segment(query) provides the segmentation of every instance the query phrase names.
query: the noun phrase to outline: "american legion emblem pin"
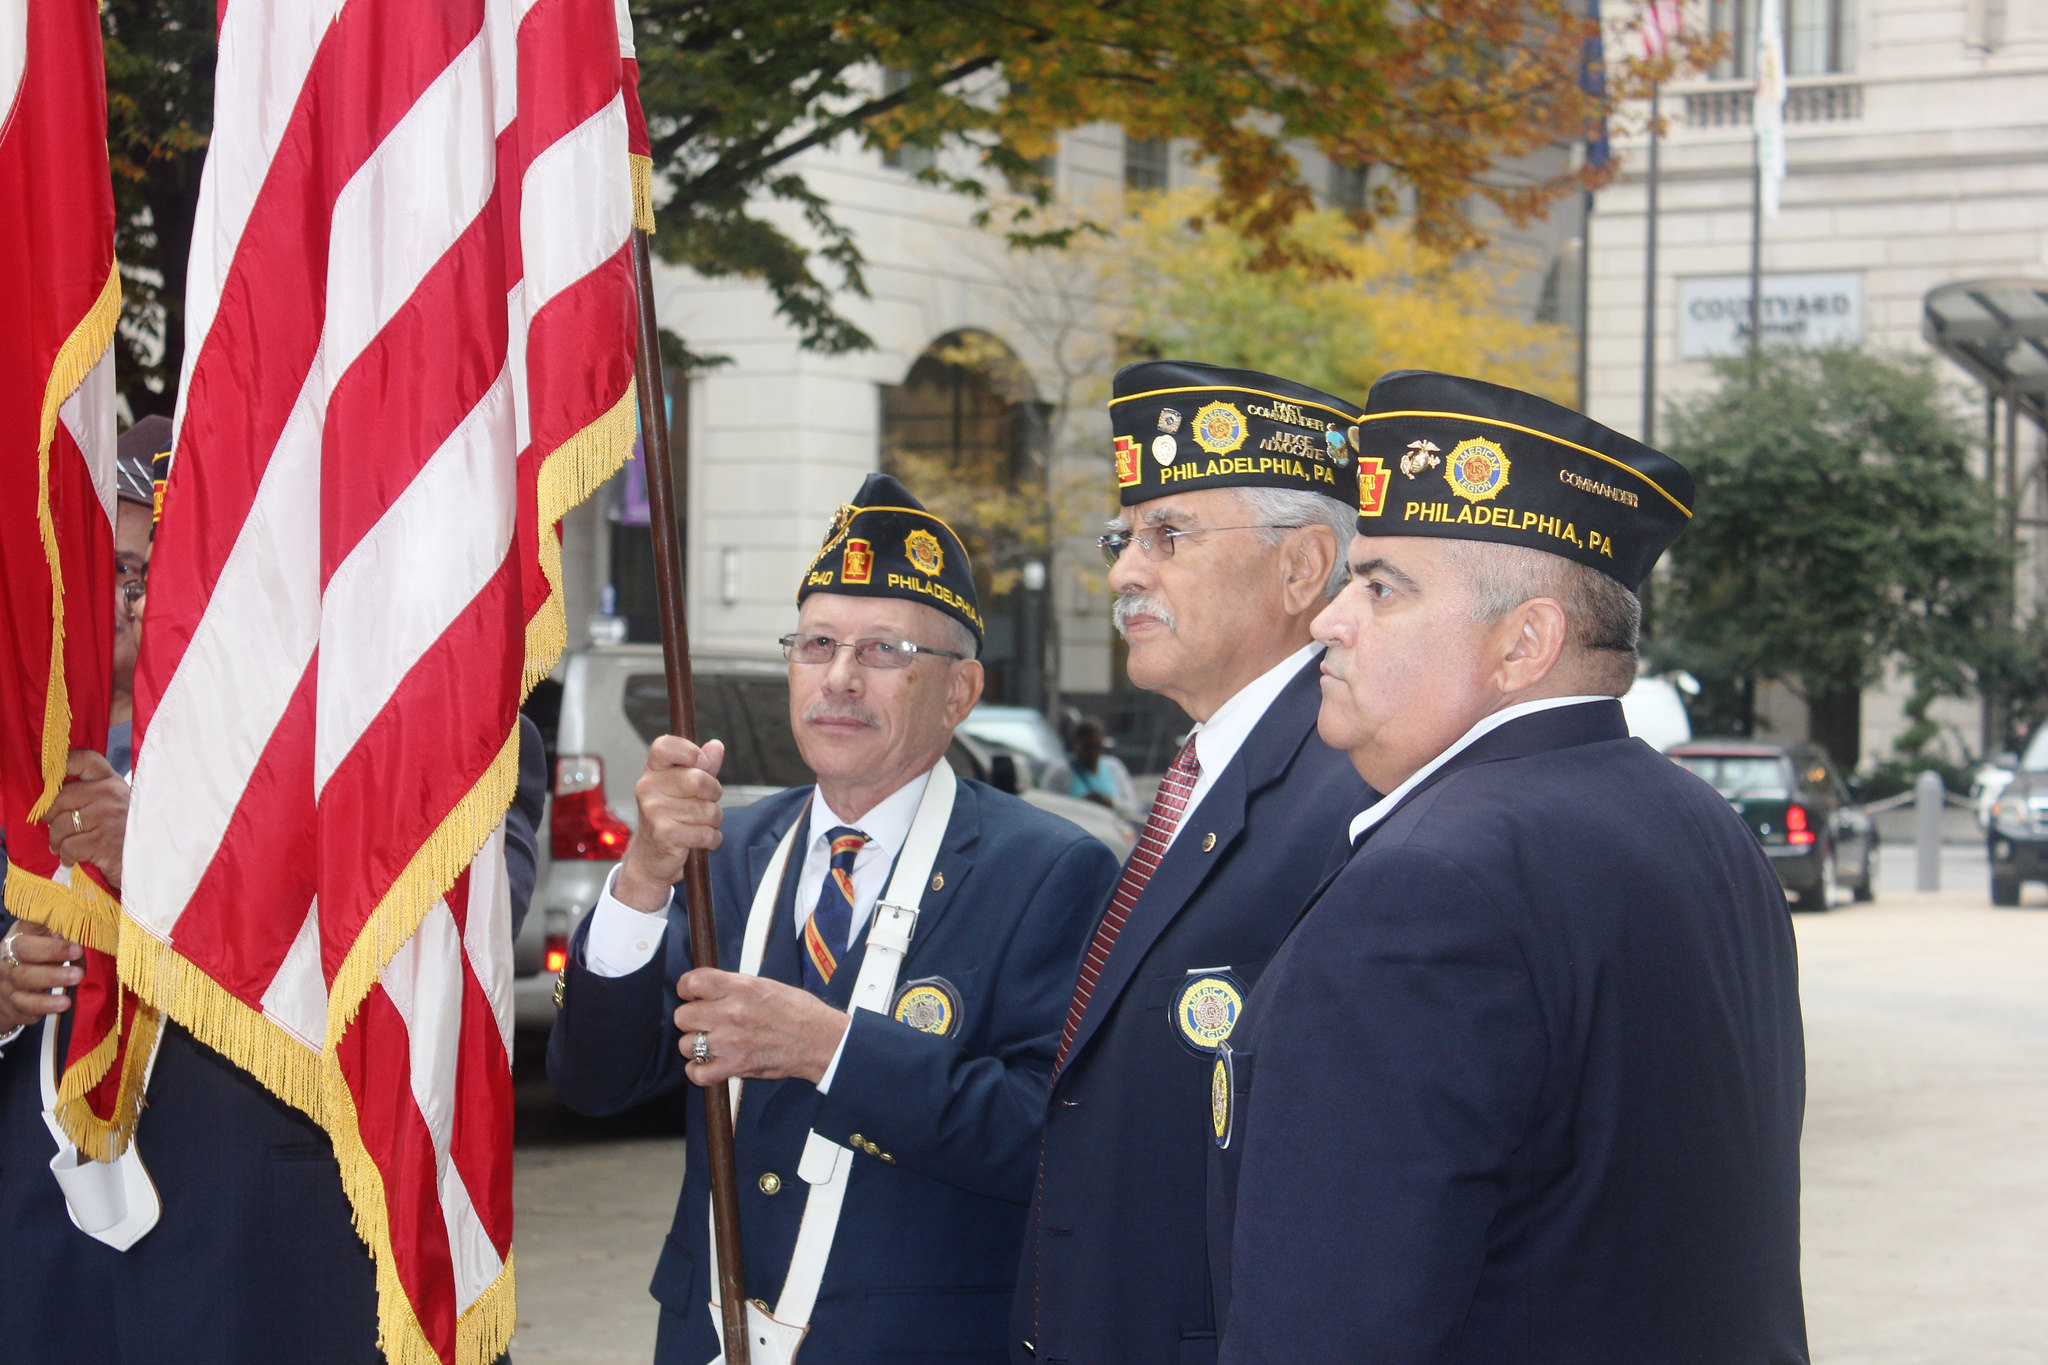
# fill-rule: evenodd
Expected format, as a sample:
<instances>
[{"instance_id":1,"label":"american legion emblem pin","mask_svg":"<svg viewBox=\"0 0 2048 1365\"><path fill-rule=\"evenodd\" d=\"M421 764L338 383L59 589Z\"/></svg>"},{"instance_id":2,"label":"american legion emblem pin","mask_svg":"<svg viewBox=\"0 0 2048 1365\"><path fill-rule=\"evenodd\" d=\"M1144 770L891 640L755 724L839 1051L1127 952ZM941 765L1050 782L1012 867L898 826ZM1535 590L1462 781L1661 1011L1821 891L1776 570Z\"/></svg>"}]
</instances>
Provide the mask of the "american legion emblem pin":
<instances>
[{"instance_id":1,"label":"american legion emblem pin","mask_svg":"<svg viewBox=\"0 0 2048 1365\"><path fill-rule=\"evenodd\" d=\"M1219 1045L1211 1075L1211 1112L1214 1141L1219 1148L1228 1149L1233 1134L1234 1116L1232 1100L1234 1085L1234 1054L1226 1041Z\"/></svg>"},{"instance_id":2,"label":"american legion emblem pin","mask_svg":"<svg viewBox=\"0 0 2048 1365\"><path fill-rule=\"evenodd\" d=\"M944 978L932 977L910 982L898 993L891 1015L898 1021L920 1031L942 1036L950 1035L957 1026L961 1010L961 998L956 988Z\"/></svg>"},{"instance_id":3,"label":"american legion emblem pin","mask_svg":"<svg viewBox=\"0 0 2048 1365\"><path fill-rule=\"evenodd\" d=\"M918 529L910 532L905 541L905 553L910 562L922 573L929 577L935 577L941 572L943 565L943 550L937 537L928 530Z\"/></svg>"},{"instance_id":4,"label":"american legion emblem pin","mask_svg":"<svg viewBox=\"0 0 2048 1365\"><path fill-rule=\"evenodd\" d=\"M1243 987L1227 972L1213 971L1190 972L1174 997L1173 1021L1177 1034L1185 1045L1201 1055L1210 1054L1229 1038L1241 1014L1243 1006Z\"/></svg>"}]
</instances>

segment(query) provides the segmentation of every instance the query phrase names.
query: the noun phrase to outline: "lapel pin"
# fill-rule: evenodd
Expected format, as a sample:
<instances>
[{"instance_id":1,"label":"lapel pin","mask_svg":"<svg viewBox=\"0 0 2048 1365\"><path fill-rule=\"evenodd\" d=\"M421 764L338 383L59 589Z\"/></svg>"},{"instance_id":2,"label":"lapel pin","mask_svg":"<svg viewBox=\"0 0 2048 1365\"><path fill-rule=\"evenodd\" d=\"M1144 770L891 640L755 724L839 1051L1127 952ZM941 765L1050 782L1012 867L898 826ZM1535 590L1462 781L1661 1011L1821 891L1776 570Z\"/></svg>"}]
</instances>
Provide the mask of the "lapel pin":
<instances>
[{"instance_id":1,"label":"lapel pin","mask_svg":"<svg viewBox=\"0 0 2048 1365\"><path fill-rule=\"evenodd\" d=\"M944 878L942 873L934 873L930 884L931 890L936 891L942 890L944 885Z\"/></svg>"},{"instance_id":2,"label":"lapel pin","mask_svg":"<svg viewBox=\"0 0 2048 1365\"><path fill-rule=\"evenodd\" d=\"M1208 852L1213 851L1216 843L1216 836L1212 831L1204 835L1202 843L1202 852Z\"/></svg>"}]
</instances>

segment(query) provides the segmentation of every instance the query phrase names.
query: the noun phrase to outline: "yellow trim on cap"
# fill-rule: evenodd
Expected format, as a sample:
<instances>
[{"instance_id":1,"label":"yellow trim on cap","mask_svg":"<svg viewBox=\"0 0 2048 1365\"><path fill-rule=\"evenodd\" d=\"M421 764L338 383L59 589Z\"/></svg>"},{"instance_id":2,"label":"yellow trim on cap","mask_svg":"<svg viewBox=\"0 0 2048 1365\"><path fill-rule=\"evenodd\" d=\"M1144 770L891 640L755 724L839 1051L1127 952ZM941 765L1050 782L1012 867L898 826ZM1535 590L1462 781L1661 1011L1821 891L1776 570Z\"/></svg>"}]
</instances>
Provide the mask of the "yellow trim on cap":
<instances>
[{"instance_id":1,"label":"yellow trim on cap","mask_svg":"<svg viewBox=\"0 0 2048 1365\"><path fill-rule=\"evenodd\" d=\"M1239 393L1266 397L1275 401L1288 403L1298 407L1314 408L1335 414L1348 424L1364 420L1327 404L1240 386L1228 385L1203 385L1155 390L1112 398L1106 406L1113 407L1118 403L1151 397L1189 393Z\"/></svg>"},{"instance_id":2,"label":"yellow trim on cap","mask_svg":"<svg viewBox=\"0 0 2048 1365\"><path fill-rule=\"evenodd\" d=\"M1457 412L1407 410L1368 414L1358 419L1361 425L1368 422L1405 417L1425 417L1478 422L1535 436L1573 449L1607 463L1640 479L1663 496L1690 519L1693 515L1691 510L1646 474L1623 462L1593 449L1553 434L1498 419Z\"/></svg>"}]
</instances>

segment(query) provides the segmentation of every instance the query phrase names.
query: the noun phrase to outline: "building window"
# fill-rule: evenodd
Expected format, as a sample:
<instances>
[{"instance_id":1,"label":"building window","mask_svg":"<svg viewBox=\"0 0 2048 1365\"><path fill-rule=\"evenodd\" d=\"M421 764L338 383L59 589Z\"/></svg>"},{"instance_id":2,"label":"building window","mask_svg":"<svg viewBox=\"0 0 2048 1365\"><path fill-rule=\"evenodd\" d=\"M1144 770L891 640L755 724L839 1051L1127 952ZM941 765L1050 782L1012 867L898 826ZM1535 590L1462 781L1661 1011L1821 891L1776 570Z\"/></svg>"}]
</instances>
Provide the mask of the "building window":
<instances>
[{"instance_id":1,"label":"building window","mask_svg":"<svg viewBox=\"0 0 2048 1365\"><path fill-rule=\"evenodd\" d=\"M884 151L882 155L883 163L887 167L914 173L930 168L935 162L935 154L932 148L905 143ZM915 74L905 69L885 68L883 75L883 95L894 95L907 88L915 78Z\"/></svg>"},{"instance_id":2,"label":"building window","mask_svg":"<svg viewBox=\"0 0 2048 1365\"><path fill-rule=\"evenodd\" d=\"M1783 49L1785 53L1787 74L1794 77L1850 73L1855 70L1857 31L1856 0L1783 0L1781 7ZM1708 0L1709 29L1712 34L1729 36L1729 54L1712 72L1717 79L1751 79L1754 75L1759 0Z\"/></svg>"},{"instance_id":3,"label":"building window","mask_svg":"<svg viewBox=\"0 0 2048 1365\"><path fill-rule=\"evenodd\" d=\"M1170 143L1166 140L1134 138L1127 136L1125 140L1124 169L1125 187L1130 190L1165 190L1168 186Z\"/></svg>"},{"instance_id":4,"label":"building window","mask_svg":"<svg viewBox=\"0 0 2048 1365\"><path fill-rule=\"evenodd\" d=\"M1353 166L1332 162L1329 166L1327 189L1328 200L1333 207L1352 212L1362 211L1366 206L1368 168L1364 166Z\"/></svg>"}]
</instances>

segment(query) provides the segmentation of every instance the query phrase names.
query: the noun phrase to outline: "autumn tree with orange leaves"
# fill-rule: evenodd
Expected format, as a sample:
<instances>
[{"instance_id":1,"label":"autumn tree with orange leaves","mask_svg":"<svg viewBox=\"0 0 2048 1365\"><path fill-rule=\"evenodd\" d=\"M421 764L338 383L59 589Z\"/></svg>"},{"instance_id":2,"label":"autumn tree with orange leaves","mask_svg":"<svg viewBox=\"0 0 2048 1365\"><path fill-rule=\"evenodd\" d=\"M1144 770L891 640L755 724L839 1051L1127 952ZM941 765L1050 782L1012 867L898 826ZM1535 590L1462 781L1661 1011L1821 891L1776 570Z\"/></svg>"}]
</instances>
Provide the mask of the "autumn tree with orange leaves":
<instances>
[{"instance_id":1,"label":"autumn tree with orange leaves","mask_svg":"<svg viewBox=\"0 0 2048 1365\"><path fill-rule=\"evenodd\" d=\"M1076 225L1046 215L1051 193L1038 168L1064 130L1100 123L1121 125L1135 139L1183 139L1214 185L1204 214L1259 243L1255 268L1290 264L1285 226L1314 203L1289 144L1309 144L1343 166L1375 168L1374 190L1355 227L1403 213L1425 247L1458 251L1482 245L1481 205L1521 222L1599 173L1569 171L1531 185L1491 177L1495 164L1584 137L1605 108L1580 82L1590 28L1578 0L871 0L643 0L633 6L643 89L660 183L656 250L704 275L760 279L806 347L825 353L865 348L870 340L835 308L835 294L865 294L860 244L803 177L801 153L851 136L877 148L970 149L971 158L938 157L923 178L985 201L982 212L1019 244L1062 241ZM1629 94L1639 74L1609 69L1609 96Z\"/></svg>"}]
</instances>

